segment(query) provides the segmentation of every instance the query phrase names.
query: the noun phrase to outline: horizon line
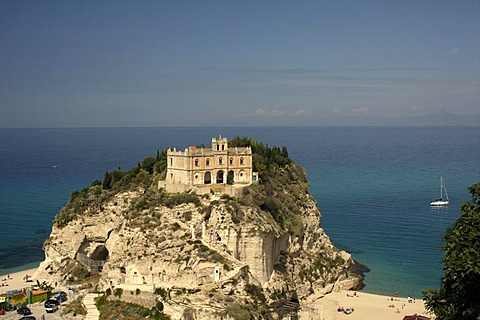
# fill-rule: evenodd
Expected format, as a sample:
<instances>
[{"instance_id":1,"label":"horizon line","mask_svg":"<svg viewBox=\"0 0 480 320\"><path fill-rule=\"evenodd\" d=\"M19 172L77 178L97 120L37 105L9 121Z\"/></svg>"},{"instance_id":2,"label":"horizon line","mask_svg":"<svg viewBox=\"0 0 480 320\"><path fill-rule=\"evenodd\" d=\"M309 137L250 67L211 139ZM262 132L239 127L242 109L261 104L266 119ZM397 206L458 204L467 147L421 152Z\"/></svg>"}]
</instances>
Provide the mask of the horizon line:
<instances>
[{"instance_id":1,"label":"horizon line","mask_svg":"<svg viewBox=\"0 0 480 320\"><path fill-rule=\"evenodd\" d=\"M362 127L369 128L441 128L449 127L452 128L456 127L460 128L475 127L480 127L480 125L473 125L469 124L467 125L455 124L431 125L425 124L417 125L413 124L409 125L353 125L333 124L331 125L232 125L222 126L214 125L210 126L206 125L192 126L185 125L173 126L56 126L48 127L50 126L40 127L0 127L0 130L5 129L148 129L148 128L152 129L169 128L169 129L182 128L186 129L191 128L310 128L317 128L321 127L328 128L358 128Z\"/></svg>"}]
</instances>

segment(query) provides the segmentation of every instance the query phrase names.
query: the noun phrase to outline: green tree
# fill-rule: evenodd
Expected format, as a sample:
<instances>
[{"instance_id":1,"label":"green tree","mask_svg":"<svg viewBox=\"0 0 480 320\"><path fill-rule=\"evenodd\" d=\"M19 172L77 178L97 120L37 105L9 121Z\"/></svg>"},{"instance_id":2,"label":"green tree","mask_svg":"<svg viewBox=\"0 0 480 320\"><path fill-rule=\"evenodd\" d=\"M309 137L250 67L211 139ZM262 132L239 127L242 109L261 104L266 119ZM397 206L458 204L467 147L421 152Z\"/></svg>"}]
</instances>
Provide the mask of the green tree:
<instances>
[{"instance_id":1,"label":"green tree","mask_svg":"<svg viewBox=\"0 0 480 320\"><path fill-rule=\"evenodd\" d=\"M157 158L150 156L151 157L147 157L142 161L140 165L141 167L142 168L150 173L153 173L154 169L154 166L157 161Z\"/></svg>"},{"instance_id":2,"label":"green tree","mask_svg":"<svg viewBox=\"0 0 480 320\"><path fill-rule=\"evenodd\" d=\"M114 295L114 296L119 298L121 297L123 293L123 289L119 288L117 288L116 290L115 288Z\"/></svg>"},{"instance_id":3,"label":"green tree","mask_svg":"<svg viewBox=\"0 0 480 320\"><path fill-rule=\"evenodd\" d=\"M444 237L445 245L442 249L445 253L442 263L444 264L444 274L441 281L439 290L431 289L423 292L425 302L427 309L435 313L437 320L480 320L480 182L469 188L472 198L469 202L464 203L461 208L460 216L452 227L448 228Z\"/></svg>"},{"instance_id":4,"label":"green tree","mask_svg":"<svg viewBox=\"0 0 480 320\"><path fill-rule=\"evenodd\" d=\"M111 173L107 171L106 170L104 177L103 183L102 184L102 188L105 189L109 189L111 184L112 178Z\"/></svg>"}]
</instances>

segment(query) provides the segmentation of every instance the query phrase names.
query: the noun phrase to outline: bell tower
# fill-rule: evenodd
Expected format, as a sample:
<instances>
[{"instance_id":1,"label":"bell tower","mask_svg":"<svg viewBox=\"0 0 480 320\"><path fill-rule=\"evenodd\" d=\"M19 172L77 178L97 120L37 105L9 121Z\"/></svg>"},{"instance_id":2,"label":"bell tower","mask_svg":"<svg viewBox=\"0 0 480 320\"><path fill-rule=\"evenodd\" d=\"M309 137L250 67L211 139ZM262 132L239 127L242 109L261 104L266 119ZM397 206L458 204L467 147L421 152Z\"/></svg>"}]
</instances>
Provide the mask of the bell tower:
<instances>
[{"instance_id":1,"label":"bell tower","mask_svg":"<svg viewBox=\"0 0 480 320\"><path fill-rule=\"evenodd\" d=\"M228 142L227 138L222 138L221 134L218 139L214 137L213 139L212 137L212 150L213 152L222 151L228 151Z\"/></svg>"}]
</instances>

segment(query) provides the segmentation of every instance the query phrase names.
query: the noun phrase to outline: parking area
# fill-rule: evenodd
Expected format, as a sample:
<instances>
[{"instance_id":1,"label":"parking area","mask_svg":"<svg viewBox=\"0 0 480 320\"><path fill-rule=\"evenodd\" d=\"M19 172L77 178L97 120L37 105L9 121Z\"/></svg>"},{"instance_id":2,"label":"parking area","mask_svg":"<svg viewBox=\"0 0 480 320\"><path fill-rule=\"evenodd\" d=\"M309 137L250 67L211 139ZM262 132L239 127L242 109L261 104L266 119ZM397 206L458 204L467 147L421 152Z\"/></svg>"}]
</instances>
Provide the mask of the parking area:
<instances>
[{"instance_id":1,"label":"parking area","mask_svg":"<svg viewBox=\"0 0 480 320\"><path fill-rule=\"evenodd\" d=\"M46 313L43 303L35 303L37 304L30 305L28 306L37 320L60 320L62 319L61 315L61 311L63 306L60 306L59 310L53 313ZM17 320L21 318L22 316L17 313L17 311L11 311L9 312L8 312L4 315L0 316L0 320L7 319Z\"/></svg>"},{"instance_id":2,"label":"parking area","mask_svg":"<svg viewBox=\"0 0 480 320\"><path fill-rule=\"evenodd\" d=\"M46 313L45 308L43 304L43 302L39 303L36 303L28 306L37 320L62 320L61 313L63 307L61 304L57 311L53 313ZM5 315L0 315L0 320L6 319L17 320L21 318L22 316L17 313L17 311L10 311L5 313Z\"/></svg>"}]
</instances>

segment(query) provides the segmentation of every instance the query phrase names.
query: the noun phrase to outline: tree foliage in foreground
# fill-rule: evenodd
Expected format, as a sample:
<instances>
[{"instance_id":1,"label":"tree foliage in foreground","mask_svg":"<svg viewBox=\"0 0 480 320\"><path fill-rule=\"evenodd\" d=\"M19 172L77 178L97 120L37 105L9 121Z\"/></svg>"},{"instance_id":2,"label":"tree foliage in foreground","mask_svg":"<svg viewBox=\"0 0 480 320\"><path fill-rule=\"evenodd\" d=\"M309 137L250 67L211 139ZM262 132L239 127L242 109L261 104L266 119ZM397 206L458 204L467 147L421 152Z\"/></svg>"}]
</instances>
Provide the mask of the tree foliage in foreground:
<instances>
[{"instance_id":1,"label":"tree foliage in foreground","mask_svg":"<svg viewBox=\"0 0 480 320\"><path fill-rule=\"evenodd\" d=\"M469 188L472 198L469 202L463 204L461 208L461 212L460 216L452 227L448 228L444 237L445 245L442 249L445 253L442 263L444 264L444 274L442 278L439 290L428 290L423 293L427 309L435 313L437 320L480 320L480 182Z\"/></svg>"}]
</instances>

